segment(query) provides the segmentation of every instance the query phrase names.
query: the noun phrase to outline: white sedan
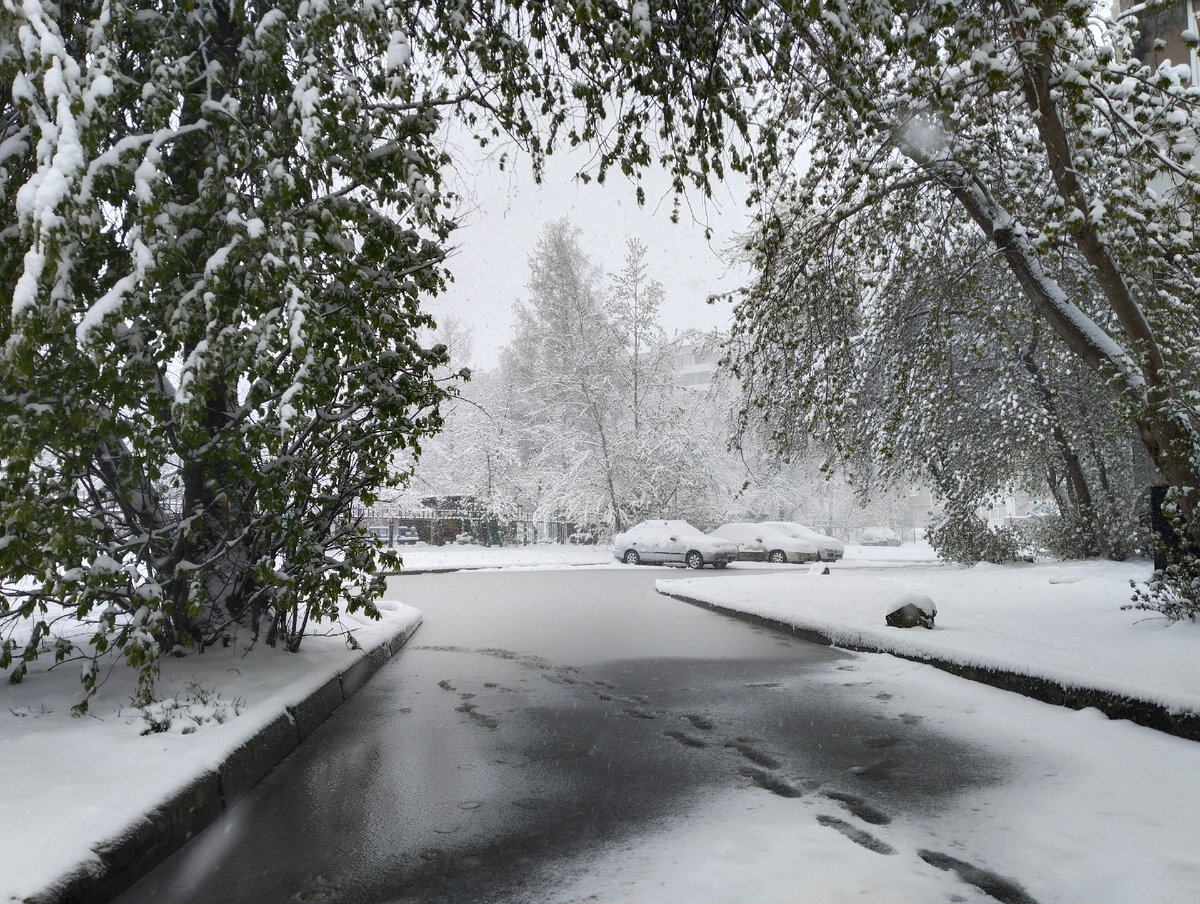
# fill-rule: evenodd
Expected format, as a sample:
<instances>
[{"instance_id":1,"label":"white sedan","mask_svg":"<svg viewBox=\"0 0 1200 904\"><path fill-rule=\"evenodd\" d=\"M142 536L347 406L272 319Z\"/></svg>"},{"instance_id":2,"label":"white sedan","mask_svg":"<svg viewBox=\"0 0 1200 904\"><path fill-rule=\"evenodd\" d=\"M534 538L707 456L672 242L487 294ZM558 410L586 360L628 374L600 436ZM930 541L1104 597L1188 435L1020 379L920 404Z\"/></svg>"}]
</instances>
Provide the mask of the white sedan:
<instances>
[{"instance_id":1,"label":"white sedan","mask_svg":"<svg viewBox=\"0 0 1200 904\"><path fill-rule=\"evenodd\" d=\"M813 543L817 548L821 561L835 561L843 557L845 549L843 543L835 538L818 532L802 524L795 522L772 522L762 522L765 526L773 528L787 535Z\"/></svg>"},{"instance_id":2,"label":"white sedan","mask_svg":"<svg viewBox=\"0 0 1200 904\"><path fill-rule=\"evenodd\" d=\"M710 532L709 536L722 538L736 544L739 552L738 559L753 561L766 561L774 563L799 563L816 561L819 555L817 547L811 542L791 537L779 531L761 524L742 522L732 522L721 526Z\"/></svg>"},{"instance_id":3,"label":"white sedan","mask_svg":"<svg viewBox=\"0 0 1200 904\"><path fill-rule=\"evenodd\" d=\"M627 564L681 564L693 570L709 565L721 570L738 557L738 550L735 544L706 535L687 522L680 520L646 520L614 537L613 557Z\"/></svg>"},{"instance_id":4,"label":"white sedan","mask_svg":"<svg viewBox=\"0 0 1200 904\"><path fill-rule=\"evenodd\" d=\"M893 546L897 547L902 545L902 541L899 535L889 528L885 527L863 528L859 541L860 545L867 546Z\"/></svg>"}]
</instances>

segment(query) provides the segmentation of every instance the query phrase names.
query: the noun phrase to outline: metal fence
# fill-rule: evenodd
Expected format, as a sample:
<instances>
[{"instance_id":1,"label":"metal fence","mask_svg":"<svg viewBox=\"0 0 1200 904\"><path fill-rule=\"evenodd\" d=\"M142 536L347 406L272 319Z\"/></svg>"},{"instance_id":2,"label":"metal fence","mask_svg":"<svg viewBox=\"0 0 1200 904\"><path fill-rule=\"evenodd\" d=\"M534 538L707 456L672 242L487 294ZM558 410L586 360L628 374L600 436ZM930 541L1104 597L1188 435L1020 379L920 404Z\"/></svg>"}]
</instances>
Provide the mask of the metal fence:
<instances>
[{"instance_id":1,"label":"metal fence","mask_svg":"<svg viewBox=\"0 0 1200 904\"><path fill-rule=\"evenodd\" d=\"M402 546L420 542L439 546L451 543L475 543L489 546L502 545L526 545L544 543L595 542L595 532L568 519L538 518L531 514L520 514L504 518L475 510L453 509L398 508L390 507L371 509L364 513L363 524L390 546Z\"/></svg>"}]
</instances>

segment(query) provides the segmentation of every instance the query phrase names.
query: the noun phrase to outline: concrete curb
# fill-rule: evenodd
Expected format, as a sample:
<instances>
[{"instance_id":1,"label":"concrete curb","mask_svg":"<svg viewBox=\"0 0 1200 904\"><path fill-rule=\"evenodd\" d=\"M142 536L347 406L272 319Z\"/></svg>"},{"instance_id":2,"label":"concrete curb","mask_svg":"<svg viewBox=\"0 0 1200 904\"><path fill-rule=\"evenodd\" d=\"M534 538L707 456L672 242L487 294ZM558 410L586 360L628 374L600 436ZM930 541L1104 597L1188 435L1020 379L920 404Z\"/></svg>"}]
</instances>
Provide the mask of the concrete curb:
<instances>
[{"instance_id":1,"label":"concrete curb","mask_svg":"<svg viewBox=\"0 0 1200 904\"><path fill-rule=\"evenodd\" d=\"M681 594L658 590L661 595L758 625L778 630L817 644L866 653L884 653L908 660L930 665L960 677L1026 696L1040 701L1073 709L1096 708L1112 719L1122 719L1192 741L1200 741L1200 713L1175 713L1159 704L1097 689L1065 685L1052 680L1008 671L965 665L931 656L906 654L867 645L838 643L820 631L796 626L777 620Z\"/></svg>"},{"instance_id":2,"label":"concrete curb","mask_svg":"<svg viewBox=\"0 0 1200 904\"><path fill-rule=\"evenodd\" d=\"M93 849L101 864L82 864L52 888L24 900L24 904L107 904L144 876L247 795L258 783L320 724L404 646L421 623L399 629L304 699L291 707L227 756L217 769L206 771L167 801L149 813L124 834Z\"/></svg>"}]
</instances>

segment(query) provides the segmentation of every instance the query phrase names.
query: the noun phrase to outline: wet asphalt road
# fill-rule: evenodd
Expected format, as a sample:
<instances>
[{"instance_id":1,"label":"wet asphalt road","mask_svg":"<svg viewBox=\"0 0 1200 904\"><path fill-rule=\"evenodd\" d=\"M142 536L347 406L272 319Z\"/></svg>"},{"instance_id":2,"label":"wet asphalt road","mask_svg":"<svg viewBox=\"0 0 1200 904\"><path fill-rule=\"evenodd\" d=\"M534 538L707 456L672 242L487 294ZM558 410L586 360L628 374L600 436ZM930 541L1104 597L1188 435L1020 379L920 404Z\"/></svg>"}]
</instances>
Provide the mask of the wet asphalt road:
<instances>
[{"instance_id":1,"label":"wet asphalt road","mask_svg":"<svg viewBox=\"0 0 1200 904\"><path fill-rule=\"evenodd\" d=\"M935 810L941 797L996 780L1001 767L985 752L925 730L919 718L888 710L886 689L805 681L815 671L854 670L853 658L656 595L653 581L678 572L646 568L413 575L394 579L390 596L421 608L426 620L407 646L234 810L118 900L122 902L416 902L537 901L559 862L637 829L651 819L679 811L712 789L756 786L765 794L822 793L864 823L882 823L902 814Z\"/></svg>"}]
</instances>

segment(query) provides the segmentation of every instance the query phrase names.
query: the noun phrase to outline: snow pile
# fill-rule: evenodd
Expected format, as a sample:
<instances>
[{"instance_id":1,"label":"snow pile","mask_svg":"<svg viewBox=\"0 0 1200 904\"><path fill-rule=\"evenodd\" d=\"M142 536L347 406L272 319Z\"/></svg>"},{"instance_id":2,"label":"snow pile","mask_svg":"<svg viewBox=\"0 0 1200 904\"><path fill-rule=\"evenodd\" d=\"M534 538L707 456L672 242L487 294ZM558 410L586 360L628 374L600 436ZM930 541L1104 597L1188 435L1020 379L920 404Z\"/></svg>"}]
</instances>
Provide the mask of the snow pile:
<instances>
[{"instance_id":1,"label":"snow pile","mask_svg":"<svg viewBox=\"0 0 1200 904\"><path fill-rule=\"evenodd\" d=\"M407 69L411 63L412 55L410 43L407 34L398 30L392 32L386 53L385 68L388 72Z\"/></svg>"},{"instance_id":2,"label":"snow pile","mask_svg":"<svg viewBox=\"0 0 1200 904\"><path fill-rule=\"evenodd\" d=\"M1145 562L1087 561L1051 564L960 567L926 565L875 571L836 564L828 575L799 572L657 581L659 591L746 612L823 634L839 645L868 647L915 657L930 656L967 666L996 669L1053 680L1067 686L1091 688L1161 705L1174 712L1200 712L1200 671L1195 664L1200 642L1200 623L1171 623L1143 612L1121 610L1130 599L1130 581L1146 581L1152 568ZM907 631L886 627L882 614L902 594L921 594L941 601L933 631Z\"/></svg>"},{"instance_id":3,"label":"snow pile","mask_svg":"<svg viewBox=\"0 0 1200 904\"><path fill-rule=\"evenodd\" d=\"M651 25L649 3L644 0L637 0L632 4L631 15L634 27L638 33L645 36L650 34L651 30Z\"/></svg>"},{"instance_id":4,"label":"snow pile","mask_svg":"<svg viewBox=\"0 0 1200 904\"><path fill-rule=\"evenodd\" d=\"M258 644L252 650L244 637L225 647L215 647L198 656L163 659L158 691L165 699L144 711L129 704L137 679L127 668L117 665L91 702L87 718L72 718L71 707L83 696L77 671L65 666L51 670L52 656L33 663L24 683L0 685L0 772L5 778L3 806L11 827L0 847L0 901L21 900L42 891L80 863L98 862L92 847L121 835L205 771L215 769L235 749L387 639L418 625L421 612L400 602L384 601L379 606L384 618L377 622L355 615L344 616L340 624L316 627L325 633L307 637L298 653L290 654ZM346 631L350 630L361 649L350 649Z\"/></svg>"}]
</instances>

